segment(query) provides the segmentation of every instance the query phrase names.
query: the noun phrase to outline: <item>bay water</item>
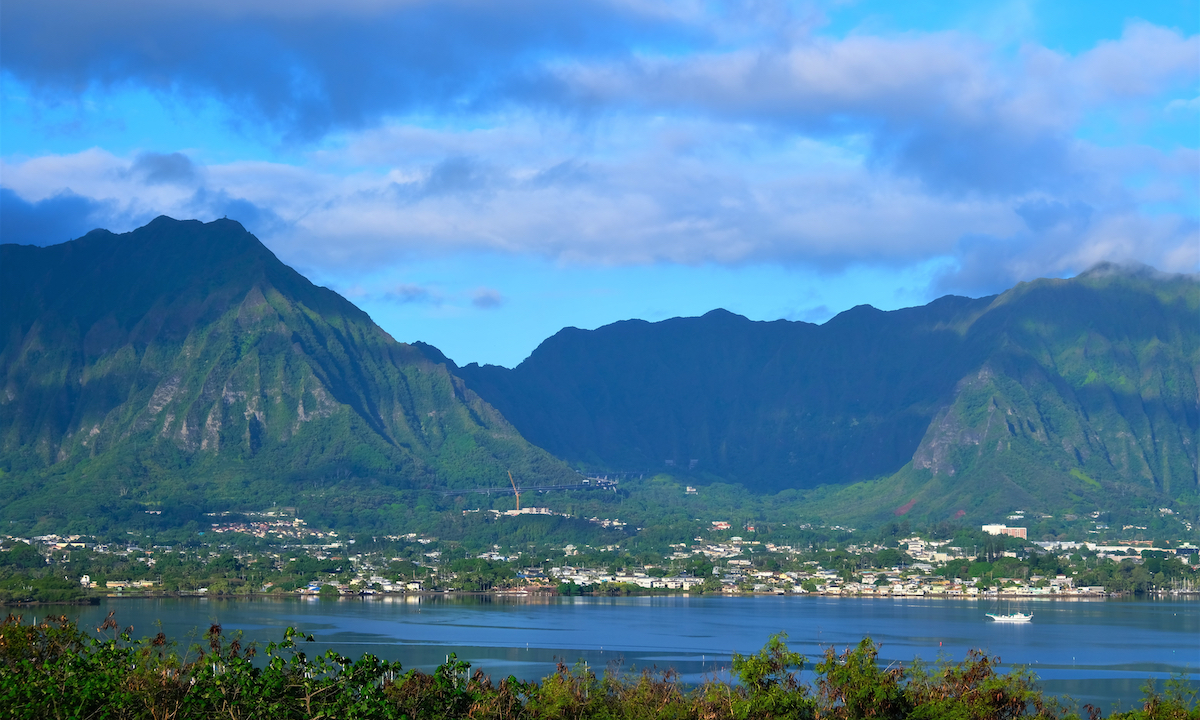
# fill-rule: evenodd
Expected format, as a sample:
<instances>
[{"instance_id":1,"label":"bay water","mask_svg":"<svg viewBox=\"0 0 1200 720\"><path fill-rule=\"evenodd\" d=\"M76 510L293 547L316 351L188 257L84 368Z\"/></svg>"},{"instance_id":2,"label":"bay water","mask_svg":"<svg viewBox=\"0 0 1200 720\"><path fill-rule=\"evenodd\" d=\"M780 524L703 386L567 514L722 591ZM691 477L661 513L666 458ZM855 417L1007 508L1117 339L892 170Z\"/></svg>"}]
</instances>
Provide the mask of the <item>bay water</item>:
<instances>
[{"instance_id":1,"label":"bay water","mask_svg":"<svg viewBox=\"0 0 1200 720\"><path fill-rule=\"evenodd\" d=\"M751 653L761 648L772 634L786 632L788 646L809 658L806 680L827 646L842 651L869 635L879 644L882 663L963 659L971 648L999 657L1005 667L1028 665L1048 693L1095 704L1106 712L1133 707L1142 696L1140 686L1150 677L1162 681L1177 674L1200 686L1200 600L1158 600L1028 601L1011 605L989 601L912 598L873 598L660 596L656 597L458 596L426 595L328 599L290 597L225 600L212 598L108 599L97 606L73 607L66 612L88 630L99 626L111 610L122 627L133 625L135 638L163 632L183 645L199 641L212 623L262 644L281 639L285 627L293 626L317 637L308 653L332 648L354 659L367 652L414 669L432 670L452 652L497 680L510 675L535 681L553 672L559 660L570 666L580 662L598 671L607 667L677 669L685 682L699 683L707 676L727 677L732 652ZM985 618L985 612L1034 612L1031 624L997 624Z\"/></svg>"}]
</instances>

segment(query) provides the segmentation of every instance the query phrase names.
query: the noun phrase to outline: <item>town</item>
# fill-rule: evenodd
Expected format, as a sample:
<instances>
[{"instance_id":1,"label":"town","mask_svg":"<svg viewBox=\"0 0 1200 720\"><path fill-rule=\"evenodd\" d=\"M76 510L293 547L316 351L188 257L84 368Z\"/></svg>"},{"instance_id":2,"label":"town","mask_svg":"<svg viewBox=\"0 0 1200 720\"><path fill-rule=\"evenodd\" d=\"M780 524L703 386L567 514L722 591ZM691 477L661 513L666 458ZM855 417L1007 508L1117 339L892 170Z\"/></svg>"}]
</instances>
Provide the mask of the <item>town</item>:
<instances>
[{"instance_id":1,"label":"town","mask_svg":"<svg viewBox=\"0 0 1200 720\"><path fill-rule=\"evenodd\" d=\"M690 542L671 543L660 549L644 548L635 540L595 547L578 544L478 548L417 533L368 537L315 529L286 509L231 517L211 513L210 528L182 542L101 541L85 536L4 537L0 551L0 601L80 601L101 596L188 595L413 596L429 593L499 593L505 595L768 594L869 597L932 597L961 598L1010 597L1094 598L1117 594L1187 595L1200 593L1200 552L1194 544L1138 541L1028 541L1025 528L993 523L940 540L918 532L890 539L858 539L853 528L801 526L817 540L803 545L771 541L749 524L747 536L730 535L735 530L727 521L714 521ZM485 511L502 518L556 514L543 507L504 512ZM624 527L620 519L586 518L605 527Z\"/></svg>"}]
</instances>

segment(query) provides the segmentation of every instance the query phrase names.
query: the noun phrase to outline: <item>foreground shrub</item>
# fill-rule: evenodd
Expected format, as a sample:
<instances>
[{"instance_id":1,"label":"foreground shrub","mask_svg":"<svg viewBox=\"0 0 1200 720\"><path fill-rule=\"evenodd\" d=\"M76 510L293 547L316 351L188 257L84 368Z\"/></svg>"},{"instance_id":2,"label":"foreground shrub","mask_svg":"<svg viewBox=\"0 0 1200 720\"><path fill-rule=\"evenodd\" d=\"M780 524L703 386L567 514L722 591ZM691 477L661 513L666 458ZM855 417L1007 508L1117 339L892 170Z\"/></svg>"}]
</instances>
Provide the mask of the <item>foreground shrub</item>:
<instances>
[{"instance_id":1,"label":"foreground shrub","mask_svg":"<svg viewBox=\"0 0 1200 720\"><path fill-rule=\"evenodd\" d=\"M1042 695L1029 671L997 672L998 659L974 650L960 663L879 667L877 646L869 639L840 653L830 648L815 669L815 694L801 678L806 659L787 648L784 635L775 635L758 654L732 656L732 683L712 678L695 688L686 687L673 670L625 672L615 665L599 675L586 665L564 666L537 684L510 677L497 684L452 655L435 672L402 671L400 663L384 661L368 654L355 661L331 651L310 658L299 643L314 639L291 628L258 659L255 645L243 647L240 635L226 637L218 624L206 632L205 643L182 652L164 636L133 641L130 627L121 632L111 614L93 637L62 616L32 626L11 615L0 624L0 718L225 719L385 719L565 720L569 719L674 720L842 720L910 718L958 720L1079 719L1072 706ZM1196 690L1178 678L1159 691L1148 682L1142 708L1112 716L1121 720L1200 720ZM1096 707L1084 706L1089 720L1101 717Z\"/></svg>"}]
</instances>

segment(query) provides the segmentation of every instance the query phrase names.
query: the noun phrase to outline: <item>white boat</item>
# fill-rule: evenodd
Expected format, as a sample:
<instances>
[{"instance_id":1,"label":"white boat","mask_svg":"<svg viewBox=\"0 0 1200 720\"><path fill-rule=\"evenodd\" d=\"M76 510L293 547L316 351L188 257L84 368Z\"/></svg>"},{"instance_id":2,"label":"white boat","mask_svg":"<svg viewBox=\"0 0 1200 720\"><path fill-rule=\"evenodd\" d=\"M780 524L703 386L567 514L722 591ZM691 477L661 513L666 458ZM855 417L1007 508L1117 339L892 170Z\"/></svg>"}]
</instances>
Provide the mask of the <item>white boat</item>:
<instances>
[{"instance_id":1,"label":"white boat","mask_svg":"<svg viewBox=\"0 0 1200 720\"><path fill-rule=\"evenodd\" d=\"M1033 617L1033 613L1025 614L1021 613L1003 614L993 614L989 613L985 615L998 623L1029 623Z\"/></svg>"}]
</instances>

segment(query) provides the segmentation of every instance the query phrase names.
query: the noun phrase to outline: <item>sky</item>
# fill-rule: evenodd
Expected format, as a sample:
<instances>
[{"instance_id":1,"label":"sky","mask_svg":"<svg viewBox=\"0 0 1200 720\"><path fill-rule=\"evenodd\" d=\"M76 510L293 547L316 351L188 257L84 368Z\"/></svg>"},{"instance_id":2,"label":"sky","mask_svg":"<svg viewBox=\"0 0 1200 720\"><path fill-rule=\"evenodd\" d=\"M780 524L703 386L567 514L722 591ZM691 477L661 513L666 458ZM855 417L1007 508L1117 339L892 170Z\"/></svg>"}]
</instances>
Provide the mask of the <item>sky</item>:
<instances>
[{"instance_id":1,"label":"sky","mask_svg":"<svg viewBox=\"0 0 1200 720\"><path fill-rule=\"evenodd\" d=\"M563 326L590 328L629 318L658 320L724 308L753 319L821 322L860 303L887 309L918 305L948 293L980 297L1038 277L1070 277L1100 262L1140 262L1171 273L1200 271L1200 4L1192 0L1125 2L1057 0L895 1L656 0L13 0L0 4L0 241L44 245L67 241L98 227L127 232L157 217L238 220L290 266L357 303L397 340L429 342L456 361L514 365Z\"/></svg>"}]
</instances>

